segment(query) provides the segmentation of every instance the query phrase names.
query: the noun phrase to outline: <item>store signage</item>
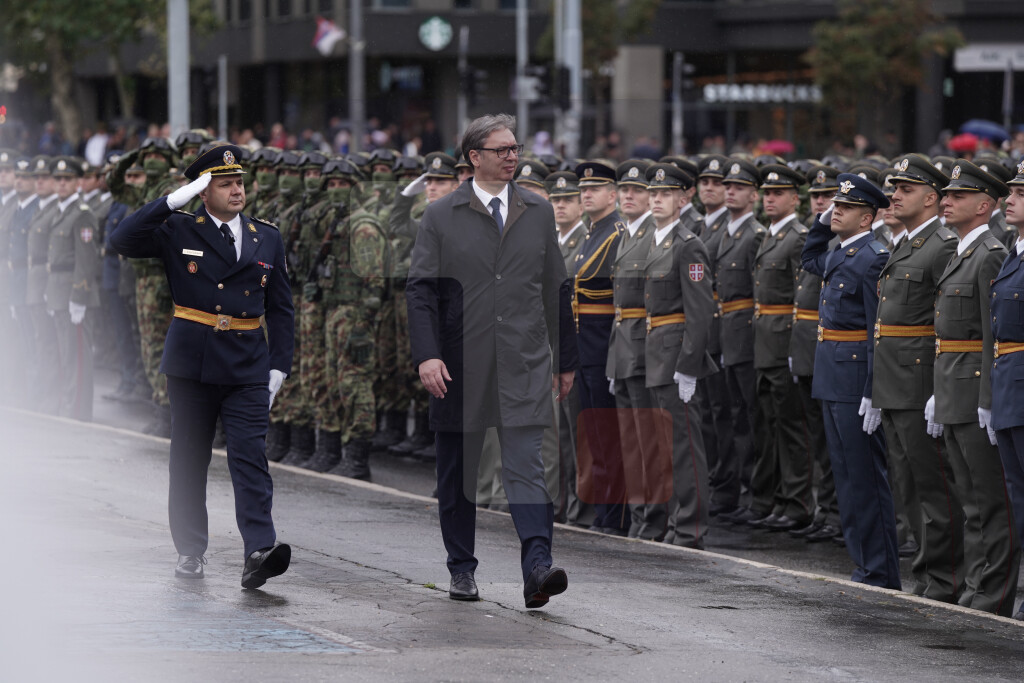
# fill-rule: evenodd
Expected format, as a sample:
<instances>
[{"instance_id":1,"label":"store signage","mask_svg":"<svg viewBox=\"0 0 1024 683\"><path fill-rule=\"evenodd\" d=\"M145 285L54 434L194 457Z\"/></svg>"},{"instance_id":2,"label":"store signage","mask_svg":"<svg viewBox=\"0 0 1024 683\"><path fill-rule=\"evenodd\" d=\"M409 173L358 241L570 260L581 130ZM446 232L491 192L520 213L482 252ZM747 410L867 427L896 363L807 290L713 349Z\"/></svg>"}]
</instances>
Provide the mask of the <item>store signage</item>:
<instances>
[{"instance_id":1,"label":"store signage","mask_svg":"<svg viewBox=\"0 0 1024 683\"><path fill-rule=\"evenodd\" d=\"M442 50L450 44L453 36L453 32L451 24L443 18L437 16L433 16L423 22L420 26L418 34L421 42L426 48L432 51L438 51Z\"/></svg>"},{"instance_id":2,"label":"store signage","mask_svg":"<svg viewBox=\"0 0 1024 683\"><path fill-rule=\"evenodd\" d=\"M808 84L729 84L706 84L703 89L703 100L707 103L816 103L822 101L822 93L819 86Z\"/></svg>"},{"instance_id":3,"label":"store signage","mask_svg":"<svg viewBox=\"0 0 1024 683\"><path fill-rule=\"evenodd\" d=\"M971 44L955 51L954 65L955 70L959 72L996 71L1005 71L1009 65L1013 70L1024 70L1024 44Z\"/></svg>"}]
</instances>

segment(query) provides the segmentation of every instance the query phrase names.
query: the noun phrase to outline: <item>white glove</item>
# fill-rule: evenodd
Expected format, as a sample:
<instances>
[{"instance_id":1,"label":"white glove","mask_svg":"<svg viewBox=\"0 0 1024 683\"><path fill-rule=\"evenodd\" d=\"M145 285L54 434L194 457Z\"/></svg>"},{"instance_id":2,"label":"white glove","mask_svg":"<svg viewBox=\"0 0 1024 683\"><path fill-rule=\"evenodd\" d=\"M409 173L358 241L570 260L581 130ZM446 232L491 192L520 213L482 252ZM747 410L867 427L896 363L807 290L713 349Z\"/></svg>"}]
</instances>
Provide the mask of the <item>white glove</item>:
<instances>
[{"instance_id":1,"label":"white glove","mask_svg":"<svg viewBox=\"0 0 1024 683\"><path fill-rule=\"evenodd\" d=\"M269 407L272 408L273 402L277 392L279 391L282 385L285 375L281 370L271 369L269 373L269 385L268 385L270 396Z\"/></svg>"},{"instance_id":2,"label":"white glove","mask_svg":"<svg viewBox=\"0 0 1024 683\"><path fill-rule=\"evenodd\" d=\"M188 204L192 199L200 194L209 184L212 178L212 174L206 173L201 175L195 180L169 194L166 199L167 205L171 210L176 210Z\"/></svg>"},{"instance_id":3,"label":"white glove","mask_svg":"<svg viewBox=\"0 0 1024 683\"><path fill-rule=\"evenodd\" d=\"M696 387L696 378L692 376L687 375L676 372L672 377L678 386L678 394L680 399L685 403L689 403L694 394Z\"/></svg>"},{"instance_id":4,"label":"white glove","mask_svg":"<svg viewBox=\"0 0 1024 683\"><path fill-rule=\"evenodd\" d=\"M404 197L413 197L425 191L426 187L427 173L424 173L404 188L401 193Z\"/></svg>"},{"instance_id":5,"label":"white glove","mask_svg":"<svg viewBox=\"0 0 1024 683\"><path fill-rule=\"evenodd\" d=\"M990 441L992 445L997 445L995 431L991 425L992 423L992 410L982 408L978 407L979 427L987 430Z\"/></svg>"},{"instance_id":6,"label":"white glove","mask_svg":"<svg viewBox=\"0 0 1024 683\"><path fill-rule=\"evenodd\" d=\"M818 220L824 225L829 226L831 225L831 219L833 212L834 206L831 204L827 210L821 213Z\"/></svg>"},{"instance_id":7,"label":"white glove","mask_svg":"<svg viewBox=\"0 0 1024 683\"><path fill-rule=\"evenodd\" d=\"M934 423L935 407L935 398L933 394L927 401L924 411L924 417L927 422L927 426L926 430L929 435L934 438L938 438L942 436L944 429L943 425Z\"/></svg>"},{"instance_id":8,"label":"white glove","mask_svg":"<svg viewBox=\"0 0 1024 683\"><path fill-rule=\"evenodd\" d=\"M613 378L607 378L609 382L609 389L608 389L610 394L614 395L615 381Z\"/></svg>"},{"instance_id":9,"label":"white glove","mask_svg":"<svg viewBox=\"0 0 1024 683\"><path fill-rule=\"evenodd\" d=\"M81 324L85 315L87 307L84 305L78 304L74 302L69 302L69 313L72 324L77 325Z\"/></svg>"},{"instance_id":10,"label":"white glove","mask_svg":"<svg viewBox=\"0 0 1024 683\"><path fill-rule=\"evenodd\" d=\"M872 407L872 402L870 398L862 397L861 403L858 412L864 418L862 428L864 432L870 435L877 429L881 421L881 410Z\"/></svg>"}]
</instances>

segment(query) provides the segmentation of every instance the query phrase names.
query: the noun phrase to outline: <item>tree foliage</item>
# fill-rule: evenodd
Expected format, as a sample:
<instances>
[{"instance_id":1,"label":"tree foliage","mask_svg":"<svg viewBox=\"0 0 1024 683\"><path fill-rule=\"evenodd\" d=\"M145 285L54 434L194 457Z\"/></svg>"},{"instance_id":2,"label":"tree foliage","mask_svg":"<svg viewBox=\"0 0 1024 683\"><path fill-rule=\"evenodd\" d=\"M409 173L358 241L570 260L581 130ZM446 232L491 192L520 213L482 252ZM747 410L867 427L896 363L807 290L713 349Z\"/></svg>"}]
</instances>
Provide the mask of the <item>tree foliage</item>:
<instances>
[{"instance_id":1,"label":"tree foliage","mask_svg":"<svg viewBox=\"0 0 1024 683\"><path fill-rule=\"evenodd\" d=\"M587 0L581 4L581 26L583 37L583 67L596 74L601 66L614 60L618 53L619 46L649 32L661 0ZM554 25L552 21L543 35L539 38L536 53L541 59L550 60L554 54ZM554 16L553 2L551 12Z\"/></svg>"}]
</instances>

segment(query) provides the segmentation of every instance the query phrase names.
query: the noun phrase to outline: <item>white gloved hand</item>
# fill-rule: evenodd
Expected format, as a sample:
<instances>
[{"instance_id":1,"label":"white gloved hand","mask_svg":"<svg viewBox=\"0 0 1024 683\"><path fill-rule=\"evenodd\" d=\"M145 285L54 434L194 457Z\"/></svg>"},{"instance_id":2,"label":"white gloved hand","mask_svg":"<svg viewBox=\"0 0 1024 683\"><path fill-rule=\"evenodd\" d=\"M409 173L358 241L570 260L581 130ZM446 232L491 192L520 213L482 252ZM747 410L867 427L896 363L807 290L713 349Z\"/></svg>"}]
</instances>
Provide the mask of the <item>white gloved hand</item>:
<instances>
[{"instance_id":1,"label":"white gloved hand","mask_svg":"<svg viewBox=\"0 0 1024 683\"><path fill-rule=\"evenodd\" d=\"M672 377L678 386L678 394L680 399L685 403L689 403L695 392L696 386L696 378L691 376L676 372Z\"/></svg>"},{"instance_id":2,"label":"white gloved hand","mask_svg":"<svg viewBox=\"0 0 1024 683\"><path fill-rule=\"evenodd\" d=\"M69 313L72 324L77 325L81 324L85 315L87 307L84 305L78 304L74 302L69 302Z\"/></svg>"},{"instance_id":3,"label":"white gloved hand","mask_svg":"<svg viewBox=\"0 0 1024 683\"><path fill-rule=\"evenodd\" d=\"M933 394L927 401L924 411L924 416L927 423L926 431L932 438L937 438L942 436L944 429L943 425L934 423L935 407L935 398Z\"/></svg>"},{"instance_id":4,"label":"white gloved hand","mask_svg":"<svg viewBox=\"0 0 1024 683\"><path fill-rule=\"evenodd\" d=\"M193 198L197 196L208 186L213 176L209 173L204 173L195 180L169 194L166 199L167 205L172 211L178 209L189 203Z\"/></svg>"},{"instance_id":5,"label":"white gloved hand","mask_svg":"<svg viewBox=\"0 0 1024 683\"><path fill-rule=\"evenodd\" d=\"M608 390L610 394L614 395L615 381L613 378L607 378L609 382L609 388Z\"/></svg>"},{"instance_id":6,"label":"white gloved hand","mask_svg":"<svg viewBox=\"0 0 1024 683\"><path fill-rule=\"evenodd\" d=\"M982 408L978 407L979 427L987 430L989 439L992 445L997 445L995 431L992 426L992 410Z\"/></svg>"},{"instance_id":7,"label":"white gloved hand","mask_svg":"<svg viewBox=\"0 0 1024 683\"><path fill-rule=\"evenodd\" d=\"M401 195L407 197L413 197L425 191L426 187L426 182L428 174L424 173L413 181L402 190Z\"/></svg>"},{"instance_id":8,"label":"white gloved hand","mask_svg":"<svg viewBox=\"0 0 1024 683\"><path fill-rule=\"evenodd\" d=\"M269 373L269 385L268 385L270 396L269 406L271 409L276 395L276 394L281 388L285 375L281 370L271 369Z\"/></svg>"},{"instance_id":9,"label":"white gloved hand","mask_svg":"<svg viewBox=\"0 0 1024 683\"><path fill-rule=\"evenodd\" d=\"M830 205L828 209L820 214L819 219L818 219L823 225L830 226L834 207L833 205Z\"/></svg>"},{"instance_id":10,"label":"white gloved hand","mask_svg":"<svg viewBox=\"0 0 1024 683\"><path fill-rule=\"evenodd\" d=\"M862 397L861 403L858 412L864 418L862 426L863 431L870 435L877 429L881 421L881 410L872 407L872 402L870 398Z\"/></svg>"}]
</instances>

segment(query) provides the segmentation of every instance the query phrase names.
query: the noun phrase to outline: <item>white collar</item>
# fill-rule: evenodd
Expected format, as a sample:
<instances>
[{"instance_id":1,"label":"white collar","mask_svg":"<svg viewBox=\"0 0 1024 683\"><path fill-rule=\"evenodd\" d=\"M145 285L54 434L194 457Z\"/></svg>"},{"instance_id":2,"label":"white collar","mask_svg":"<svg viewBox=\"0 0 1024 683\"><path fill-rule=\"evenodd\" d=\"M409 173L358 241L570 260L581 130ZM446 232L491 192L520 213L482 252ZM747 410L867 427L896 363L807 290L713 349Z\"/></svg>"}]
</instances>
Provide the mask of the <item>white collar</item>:
<instances>
[{"instance_id":1,"label":"white collar","mask_svg":"<svg viewBox=\"0 0 1024 683\"><path fill-rule=\"evenodd\" d=\"M651 215L651 211L647 210L649 211L646 212L634 221L628 222L626 226L629 233L630 237L634 236L636 232L640 226L647 217Z\"/></svg>"},{"instance_id":2,"label":"white collar","mask_svg":"<svg viewBox=\"0 0 1024 683\"><path fill-rule=\"evenodd\" d=\"M906 237L908 240L912 239L917 235L935 219L933 218L929 218L923 223L917 227L913 231L909 231Z\"/></svg>"},{"instance_id":3,"label":"white collar","mask_svg":"<svg viewBox=\"0 0 1024 683\"><path fill-rule=\"evenodd\" d=\"M105 201L108 199L112 196L112 192L108 191L104 193L100 196L101 201Z\"/></svg>"},{"instance_id":4,"label":"white collar","mask_svg":"<svg viewBox=\"0 0 1024 683\"><path fill-rule=\"evenodd\" d=\"M1021 240L1018 235L1018 239L1016 243L1016 251L1017 255L1021 255L1024 251L1024 240Z\"/></svg>"},{"instance_id":5,"label":"white collar","mask_svg":"<svg viewBox=\"0 0 1024 683\"><path fill-rule=\"evenodd\" d=\"M678 226L680 222L677 218L674 222L663 228L659 228L655 230L654 239L655 244L660 244L666 236Z\"/></svg>"},{"instance_id":6,"label":"white collar","mask_svg":"<svg viewBox=\"0 0 1024 683\"><path fill-rule=\"evenodd\" d=\"M35 192L27 198L23 200L19 201L18 206L20 208L24 208L39 197Z\"/></svg>"},{"instance_id":7,"label":"white collar","mask_svg":"<svg viewBox=\"0 0 1024 683\"><path fill-rule=\"evenodd\" d=\"M871 228L872 232L873 231L878 229L885 224L883 219L879 219L872 223Z\"/></svg>"},{"instance_id":8,"label":"white collar","mask_svg":"<svg viewBox=\"0 0 1024 683\"><path fill-rule=\"evenodd\" d=\"M80 198L77 192L71 195L62 201L58 202L58 208L62 214L66 209L69 206Z\"/></svg>"},{"instance_id":9,"label":"white collar","mask_svg":"<svg viewBox=\"0 0 1024 683\"><path fill-rule=\"evenodd\" d=\"M503 211L507 209L508 205L508 184L506 184L498 195L493 195L484 190L474 181L472 185L474 192L486 209L490 212L490 203L495 196L500 200Z\"/></svg>"},{"instance_id":10,"label":"white collar","mask_svg":"<svg viewBox=\"0 0 1024 683\"><path fill-rule=\"evenodd\" d=\"M3 204L7 204L18 192L13 188L10 192L0 197L0 201Z\"/></svg>"},{"instance_id":11,"label":"white collar","mask_svg":"<svg viewBox=\"0 0 1024 683\"><path fill-rule=\"evenodd\" d=\"M957 251L958 255L962 255L967 250L971 244L979 238L984 231L988 229L988 224L984 224L973 229L964 237L960 241L957 246Z\"/></svg>"},{"instance_id":12,"label":"white collar","mask_svg":"<svg viewBox=\"0 0 1024 683\"><path fill-rule=\"evenodd\" d=\"M727 208L724 204L719 209L711 213L707 214L704 218L705 224L711 226L726 210L727 212Z\"/></svg>"},{"instance_id":13,"label":"white collar","mask_svg":"<svg viewBox=\"0 0 1024 683\"><path fill-rule=\"evenodd\" d=\"M865 231L857 234L840 242L840 248L844 249L853 243L862 238L866 235L870 235L870 231Z\"/></svg>"},{"instance_id":14,"label":"white collar","mask_svg":"<svg viewBox=\"0 0 1024 683\"><path fill-rule=\"evenodd\" d=\"M733 236L737 231L742 223L749 217L753 215L753 211L749 211L736 220L731 220L728 224L727 228L730 236Z\"/></svg>"},{"instance_id":15,"label":"white collar","mask_svg":"<svg viewBox=\"0 0 1024 683\"><path fill-rule=\"evenodd\" d=\"M39 208L42 209L46 207L55 200L57 199L57 195L58 194L54 193L45 198L40 198L39 203Z\"/></svg>"},{"instance_id":16,"label":"white collar","mask_svg":"<svg viewBox=\"0 0 1024 683\"><path fill-rule=\"evenodd\" d=\"M796 214L792 213L775 223L770 225L771 236L776 236L781 230L785 225L795 218Z\"/></svg>"},{"instance_id":17,"label":"white collar","mask_svg":"<svg viewBox=\"0 0 1024 683\"><path fill-rule=\"evenodd\" d=\"M241 234L241 227L240 214L236 214L235 217L226 223L232 232L236 238L239 238ZM209 214L217 229L219 230L221 224L225 224L225 222L220 220L211 214Z\"/></svg>"},{"instance_id":18,"label":"white collar","mask_svg":"<svg viewBox=\"0 0 1024 683\"><path fill-rule=\"evenodd\" d=\"M557 236L559 245L565 244L580 228L584 226L584 225L581 219L571 230L563 236L560 232Z\"/></svg>"},{"instance_id":19,"label":"white collar","mask_svg":"<svg viewBox=\"0 0 1024 683\"><path fill-rule=\"evenodd\" d=\"M97 195L99 193L99 189L97 188L81 196L82 200L87 202Z\"/></svg>"},{"instance_id":20,"label":"white collar","mask_svg":"<svg viewBox=\"0 0 1024 683\"><path fill-rule=\"evenodd\" d=\"M1001 208L997 207L992 212L991 217L995 218L994 217L998 214L1002 214Z\"/></svg>"}]
</instances>

